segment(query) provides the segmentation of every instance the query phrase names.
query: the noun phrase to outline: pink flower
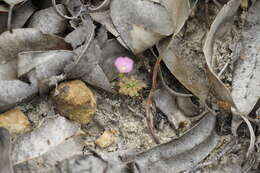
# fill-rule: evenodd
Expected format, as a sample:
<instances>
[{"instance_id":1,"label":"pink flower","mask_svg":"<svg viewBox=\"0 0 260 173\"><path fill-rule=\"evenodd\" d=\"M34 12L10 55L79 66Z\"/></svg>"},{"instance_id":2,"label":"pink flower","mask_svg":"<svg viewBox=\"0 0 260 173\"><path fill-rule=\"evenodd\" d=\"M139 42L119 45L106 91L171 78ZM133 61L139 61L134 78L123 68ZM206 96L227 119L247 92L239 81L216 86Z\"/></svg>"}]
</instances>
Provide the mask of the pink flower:
<instances>
[{"instance_id":1,"label":"pink flower","mask_svg":"<svg viewBox=\"0 0 260 173\"><path fill-rule=\"evenodd\" d=\"M133 69L134 62L131 58L127 57L118 57L115 61L115 65L117 69L120 73L128 73L132 71Z\"/></svg>"}]
</instances>

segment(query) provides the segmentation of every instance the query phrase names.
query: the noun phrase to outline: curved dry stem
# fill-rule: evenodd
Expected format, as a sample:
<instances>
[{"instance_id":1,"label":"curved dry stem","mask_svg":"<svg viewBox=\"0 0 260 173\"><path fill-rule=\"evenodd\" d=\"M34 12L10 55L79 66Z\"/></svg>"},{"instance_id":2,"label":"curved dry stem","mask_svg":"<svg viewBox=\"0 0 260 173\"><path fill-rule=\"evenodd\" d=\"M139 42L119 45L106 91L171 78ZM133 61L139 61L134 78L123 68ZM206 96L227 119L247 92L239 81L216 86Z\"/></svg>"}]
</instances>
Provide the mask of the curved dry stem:
<instances>
[{"instance_id":1,"label":"curved dry stem","mask_svg":"<svg viewBox=\"0 0 260 173\"><path fill-rule=\"evenodd\" d=\"M87 43L86 42L86 46L84 48L77 57L76 60L76 62L70 67L69 68L67 72L67 73L71 72L71 69L72 71L74 67L78 64L80 60L86 52L90 45L90 44L94 37L95 31L94 33L94 29L93 29L90 37Z\"/></svg>"},{"instance_id":2,"label":"curved dry stem","mask_svg":"<svg viewBox=\"0 0 260 173\"><path fill-rule=\"evenodd\" d=\"M83 6L82 4L80 10L76 16L70 16L72 17L63 14L58 8L56 2L56 0L52 0L52 4L56 13L60 16L66 19L72 20L73 19L77 19L80 15L83 10Z\"/></svg>"},{"instance_id":3,"label":"curved dry stem","mask_svg":"<svg viewBox=\"0 0 260 173\"><path fill-rule=\"evenodd\" d=\"M247 116L241 115L243 114L239 112L236 108L232 107L231 109L233 114L236 116L239 116L244 120L248 127L250 134L250 143L247 153L247 158L251 155L254 149L255 141L256 141L256 137L251 123L246 117Z\"/></svg>"},{"instance_id":4,"label":"curved dry stem","mask_svg":"<svg viewBox=\"0 0 260 173\"><path fill-rule=\"evenodd\" d=\"M161 69L159 66L159 75L162 83L166 90L167 89L172 95L180 97L191 97L194 95L190 94L180 93L175 91L168 86L164 80Z\"/></svg>"},{"instance_id":5,"label":"curved dry stem","mask_svg":"<svg viewBox=\"0 0 260 173\"><path fill-rule=\"evenodd\" d=\"M168 86L167 85L163 77L162 71L160 65L158 70L159 72L159 76L163 85L172 95L182 97L191 97L194 95L190 94L180 93L173 90ZM151 47L150 50L153 55L157 60L158 58L157 56Z\"/></svg>"},{"instance_id":6,"label":"curved dry stem","mask_svg":"<svg viewBox=\"0 0 260 173\"><path fill-rule=\"evenodd\" d=\"M15 5L11 4L13 5L10 5L8 13L8 17L7 26L8 30L12 33L11 21L12 21L12 12Z\"/></svg>"},{"instance_id":7,"label":"curved dry stem","mask_svg":"<svg viewBox=\"0 0 260 173\"><path fill-rule=\"evenodd\" d=\"M147 99L146 102L145 108L147 125L150 131L152 137L154 141L158 144L160 144L160 140L159 139L156 135L154 131L154 125L153 116L151 112L151 105L153 104L152 99L153 94L156 87L158 71L160 66L160 63L162 59L162 57L158 57L156 62L154 66L154 68L152 76L152 86Z\"/></svg>"}]
</instances>

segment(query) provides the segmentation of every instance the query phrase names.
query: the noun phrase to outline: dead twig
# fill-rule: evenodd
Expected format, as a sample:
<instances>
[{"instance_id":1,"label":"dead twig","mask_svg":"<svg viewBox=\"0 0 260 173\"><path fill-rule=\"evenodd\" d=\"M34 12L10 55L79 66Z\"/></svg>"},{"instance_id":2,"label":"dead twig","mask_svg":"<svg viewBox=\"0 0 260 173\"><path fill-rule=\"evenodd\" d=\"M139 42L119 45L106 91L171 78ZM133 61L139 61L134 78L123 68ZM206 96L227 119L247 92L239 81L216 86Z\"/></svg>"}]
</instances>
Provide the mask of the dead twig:
<instances>
[{"instance_id":1,"label":"dead twig","mask_svg":"<svg viewBox=\"0 0 260 173\"><path fill-rule=\"evenodd\" d=\"M230 60L228 60L224 66L218 74L218 77L222 76L222 75L226 70L229 64L230 64Z\"/></svg>"},{"instance_id":2,"label":"dead twig","mask_svg":"<svg viewBox=\"0 0 260 173\"><path fill-rule=\"evenodd\" d=\"M159 57L156 62L154 67L152 79L152 86L147 99L146 102L145 108L146 112L146 118L148 127L153 138L156 143L159 144L160 142L157 136L155 135L154 130L154 124L153 117L151 111L151 105L153 104L152 99L153 94L156 87L158 71L160 66L160 63L162 59L162 57Z\"/></svg>"},{"instance_id":3,"label":"dead twig","mask_svg":"<svg viewBox=\"0 0 260 173\"><path fill-rule=\"evenodd\" d=\"M175 91L168 86L165 81L163 77L162 71L160 67L159 68L159 76L163 85L167 91L168 90L173 96L182 97L191 97L194 95L190 94L180 93Z\"/></svg>"},{"instance_id":4,"label":"dead twig","mask_svg":"<svg viewBox=\"0 0 260 173\"><path fill-rule=\"evenodd\" d=\"M247 153L247 157L248 159L250 155L251 157L252 152L253 154L255 144L256 138L251 122L245 117L247 116L241 115L243 114L239 112L236 108L232 107L231 110L233 114L233 116L239 116L244 120L248 127L250 134L250 143Z\"/></svg>"},{"instance_id":5,"label":"dead twig","mask_svg":"<svg viewBox=\"0 0 260 173\"><path fill-rule=\"evenodd\" d=\"M186 97L191 97L194 95L190 94L180 93L176 91L175 91L168 86L165 81L162 73L161 67L159 65L159 76L163 85L167 91L168 90L173 96ZM152 47L150 50L153 55L156 59L158 59L157 55L155 53L152 49Z\"/></svg>"},{"instance_id":6,"label":"dead twig","mask_svg":"<svg viewBox=\"0 0 260 173\"><path fill-rule=\"evenodd\" d=\"M8 19L7 24L8 32L9 30L12 34L11 20L12 22L12 15L13 9L15 5L10 5L8 13Z\"/></svg>"},{"instance_id":7,"label":"dead twig","mask_svg":"<svg viewBox=\"0 0 260 173\"><path fill-rule=\"evenodd\" d=\"M80 10L76 16L70 16L72 17L63 14L58 8L56 2L56 0L52 0L52 4L56 13L60 16L64 18L69 20L76 19L80 16L84 8L84 7L82 4Z\"/></svg>"},{"instance_id":8,"label":"dead twig","mask_svg":"<svg viewBox=\"0 0 260 173\"><path fill-rule=\"evenodd\" d=\"M88 49L91 43L94 38L95 32L94 28L91 33L91 35L88 41L85 45L85 46L78 56L77 57L75 63L74 62L71 66L70 65L66 71L67 74L71 72L76 66L84 55Z\"/></svg>"}]
</instances>

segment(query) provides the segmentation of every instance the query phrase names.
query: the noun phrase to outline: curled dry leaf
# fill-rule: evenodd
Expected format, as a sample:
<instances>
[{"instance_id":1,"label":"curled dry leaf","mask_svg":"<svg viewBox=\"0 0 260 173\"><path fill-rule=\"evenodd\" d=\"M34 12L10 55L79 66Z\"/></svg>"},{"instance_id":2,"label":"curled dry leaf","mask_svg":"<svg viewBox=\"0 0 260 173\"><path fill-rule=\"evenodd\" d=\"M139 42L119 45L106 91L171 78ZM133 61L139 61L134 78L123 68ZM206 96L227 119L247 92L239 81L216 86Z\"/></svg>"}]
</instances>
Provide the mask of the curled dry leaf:
<instances>
[{"instance_id":1,"label":"curled dry leaf","mask_svg":"<svg viewBox=\"0 0 260 173\"><path fill-rule=\"evenodd\" d=\"M74 136L67 139L58 145L52 148L49 148L49 150L37 157L22 163L15 165L14 168L15 173L23 173L25 169L29 172L32 173L47 172L51 172L55 167L57 163L61 162L66 159L68 159L76 155L80 155L82 152L84 145L84 140L80 137L82 136Z\"/></svg>"},{"instance_id":2,"label":"curled dry leaf","mask_svg":"<svg viewBox=\"0 0 260 173\"><path fill-rule=\"evenodd\" d=\"M189 16L191 9L190 0L161 0L162 5L166 8L173 22L174 31L174 35L176 35L181 29L185 23Z\"/></svg>"},{"instance_id":3,"label":"curled dry leaf","mask_svg":"<svg viewBox=\"0 0 260 173\"><path fill-rule=\"evenodd\" d=\"M152 46L162 38L166 36L170 35L174 32L173 25L172 21L167 12L165 8L159 4L153 3L155 2L138 0L134 1L124 0L112 0L110 7L110 14L114 25L120 36L134 54L137 54Z\"/></svg>"},{"instance_id":4,"label":"curled dry leaf","mask_svg":"<svg viewBox=\"0 0 260 173\"><path fill-rule=\"evenodd\" d=\"M101 0L100 4L98 0L97 2L99 3L95 4L91 4L91 7L90 5L89 9L91 12L98 11L103 11L108 9L110 4L110 1L112 0Z\"/></svg>"},{"instance_id":5,"label":"curled dry leaf","mask_svg":"<svg viewBox=\"0 0 260 173\"><path fill-rule=\"evenodd\" d=\"M259 12L260 8L260 3L258 0L250 9L246 21L246 25L242 33L242 48L239 59L237 61L234 68L234 73L232 87L232 96L240 112L246 115L249 114L260 97L260 52L259 54L260 48L259 44L260 42L260 27L259 20L260 16Z\"/></svg>"},{"instance_id":6,"label":"curled dry leaf","mask_svg":"<svg viewBox=\"0 0 260 173\"><path fill-rule=\"evenodd\" d=\"M184 44L186 43L177 38L171 39L172 38L167 38L159 43L158 45L158 49L161 57L163 57L163 60L166 65L171 72L186 88L192 92L192 93L203 101L205 101L209 93L209 83L206 76L204 71L200 65L199 64L201 63L199 59L196 59L196 55L191 53L188 54L184 52L189 48Z\"/></svg>"},{"instance_id":7,"label":"curled dry leaf","mask_svg":"<svg viewBox=\"0 0 260 173\"><path fill-rule=\"evenodd\" d=\"M51 34L63 34L67 27L67 20L57 14L53 8L54 7L49 7L51 8L44 9L36 12L29 21L28 28L34 28L38 29L44 33ZM57 5L57 7L63 14L67 14L68 13L66 9L63 5L59 4L61 5Z\"/></svg>"},{"instance_id":8,"label":"curled dry leaf","mask_svg":"<svg viewBox=\"0 0 260 173\"><path fill-rule=\"evenodd\" d=\"M182 111L180 111L176 102L176 98L167 91L169 90L163 89L159 89L155 91L153 95L153 99L155 103L156 106L166 115L169 122L177 129L179 129L181 123L182 124L190 125L190 120L187 118L185 116Z\"/></svg>"},{"instance_id":9,"label":"curled dry leaf","mask_svg":"<svg viewBox=\"0 0 260 173\"><path fill-rule=\"evenodd\" d=\"M62 38L52 35L44 34L36 29L32 29L28 28L29 29L17 29L13 30L13 33L7 32L5 32L0 35L0 80L8 80L17 79L16 67L17 55L21 52L25 51L40 50L42 51L47 50L54 50L65 49L63 50L71 49L69 44L65 42Z\"/></svg>"},{"instance_id":10,"label":"curled dry leaf","mask_svg":"<svg viewBox=\"0 0 260 173\"><path fill-rule=\"evenodd\" d=\"M41 126L30 133L26 134L22 136L18 137L13 146L12 156L12 160L14 164L18 164L40 156L51 150L52 148L57 146L63 142L70 137L76 134L76 133L79 129L80 128L78 124L75 124L70 122L64 118L62 117L58 117L56 118L52 118L45 120Z\"/></svg>"},{"instance_id":11,"label":"curled dry leaf","mask_svg":"<svg viewBox=\"0 0 260 173\"><path fill-rule=\"evenodd\" d=\"M38 57L37 65L33 63L29 65L32 69L32 66L37 67L36 74L27 76L30 82L30 84L18 80L17 58L19 53L24 51L39 50L47 50L66 49L70 49L70 45L61 38L51 35L45 34L35 29L14 29L12 35L10 32L6 32L0 35L0 87L1 85L0 94L0 112L1 112L26 99L32 96L38 92L38 79L40 80L44 78L50 77L52 72L56 75L61 72L59 70L63 70L64 66L61 69L59 65L66 64L64 63L69 60L65 58L58 58L52 62L56 62L51 65L50 61L50 55L53 59L57 58L52 55L58 55L54 53L46 54L42 54L46 56L40 61ZM19 73L24 75L28 69L20 69ZM24 59L25 61L28 56L25 56ZM73 54L69 53L70 57ZM61 63L56 61L61 60Z\"/></svg>"},{"instance_id":12,"label":"curled dry leaf","mask_svg":"<svg viewBox=\"0 0 260 173\"><path fill-rule=\"evenodd\" d=\"M36 9L36 8L32 3L31 1L26 1L26 2L20 5L18 6L20 7L15 8L13 12L13 18L11 22L12 28L20 28L24 26L27 21L31 16ZM7 26L8 14L6 13L0 13L0 33L1 33L7 30Z\"/></svg>"},{"instance_id":13,"label":"curled dry leaf","mask_svg":"<svg viewBox=\"0 0 260 173\"><path fill-rule=\"evenodd\" d=\"M239 113L239 109L237 106L234 102L230 91L226 88L222 82L215 73L212 67L213 63L213 46L215 42L219 28L224 25L227 21L231 20L232 18L236 13L240 5L241 0L231 0L222 8L216 17L212 24L204 45L203 50L205 56L206 62L206 71L210 84L212 91L211 91L214 96L220 101L222 101L227 104L229 104L230 109L234 115L235 116L240 116L246 123L249 129L250 133L250 145L248 149L247 157L250 156L253 151L254 147L255 139L255 135L251 124L249 120L240 112Z\"/></svg>"},{"instance_id":14,"label":"curled dry leaf","mask_svg":"<svg viewBox=\"0 0 260 173\"><path fill-rule=\"evenodd\" d=\"M232 98L231 95L230 91L226 88L222 82L215 73L212 67L213 63L213 48L217 34L220 29L220 27L224 25L227 21L231 20L232 18L236 13L238 9L240 4L240 0L231 0L223 7L216 17L211 26L204 45L203 50L205 56L206 62L206 73L211 87L211 91L216 97L218 99L229 104L233 107L236 107Z\"/></svg>"},{"instance_id":15,"label":"curled dry leaf","mask_svg":"<svg viewBox=\"0 0 260 173\"><path fill-rule=\"evenodd\" d=\"M0 127L0 169L0 173L13 173L13 169L11 159L10 161L11 147L11 138L10 134L7 129Z\"/></svg>"},{"instance_id":16,"label":"curled dry leaf","mask_svg":"<svg viewBox=\"0 0 260 173\"><path fill-rule=\"evenodd\" d=\"M133 172L138 173L147 173L145 172L155 173L159 172L161 173L176 172L180 172L185 170L195 165L202 160L214 149L218 142L218 137L215 132L215 116L208 114L195 126L177 140L173 140L169 142L143 152L136 155L134 161L129 164Z\"/></svg>"}]
</instances>

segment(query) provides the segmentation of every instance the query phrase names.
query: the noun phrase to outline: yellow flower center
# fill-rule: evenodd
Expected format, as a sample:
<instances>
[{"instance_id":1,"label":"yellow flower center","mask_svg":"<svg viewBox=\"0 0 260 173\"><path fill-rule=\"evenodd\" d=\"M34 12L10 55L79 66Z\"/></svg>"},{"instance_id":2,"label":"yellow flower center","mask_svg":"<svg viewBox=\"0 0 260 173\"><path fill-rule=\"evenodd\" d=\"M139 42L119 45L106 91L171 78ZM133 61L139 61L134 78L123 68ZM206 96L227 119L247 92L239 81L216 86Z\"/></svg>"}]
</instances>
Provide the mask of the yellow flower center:
<instances>
[{"instance_id":1,"label":"yellow flower center","mask_svg":"<svg viewBox=\"0 0 260 173\"><path fill-rule=\"evenodd\" d=\"M121 70L123 70L123 71L127 69L127 66L123 66L122 65Z\"/></svg>"}]
</instances>

